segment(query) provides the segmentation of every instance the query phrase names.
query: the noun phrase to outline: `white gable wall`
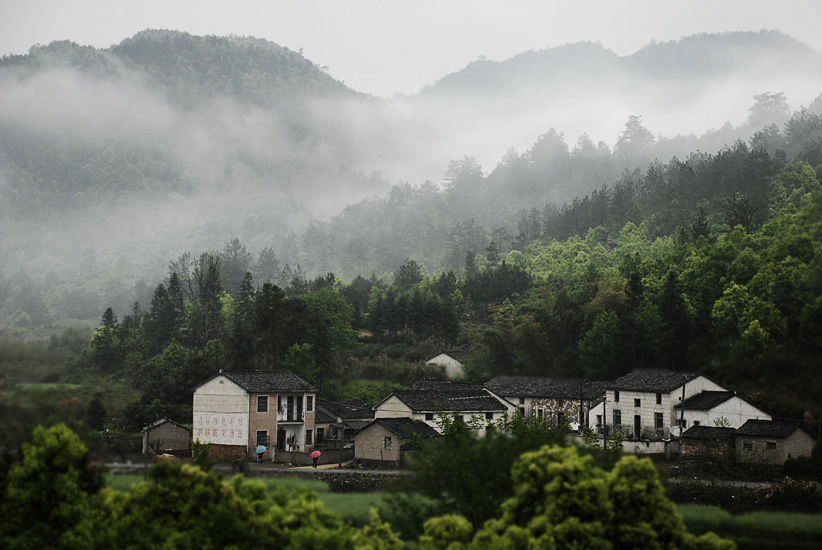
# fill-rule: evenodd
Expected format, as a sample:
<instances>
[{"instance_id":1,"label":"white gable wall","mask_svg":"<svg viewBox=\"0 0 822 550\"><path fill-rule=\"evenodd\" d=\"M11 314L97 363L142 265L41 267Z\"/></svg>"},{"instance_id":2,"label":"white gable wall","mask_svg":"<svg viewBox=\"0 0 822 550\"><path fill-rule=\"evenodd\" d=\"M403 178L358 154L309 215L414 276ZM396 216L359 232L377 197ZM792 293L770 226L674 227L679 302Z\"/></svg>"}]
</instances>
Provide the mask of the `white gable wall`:
<instances>
[{"instance_id":1,"label":"white gable wall","mask_svg":"<svg viewBox=\"0 0 822 550\"><path fill-rule=\"evenodd\" d=\"M193 397L193 411L192 440L222 445L230 445L247 446L249 438L249 395L244 389L224 376L219 375L195 389Z\"/></svg>"},{"instance_id":2,"label":"white gable wall","mask_svg":"<svg viewBox=\"0 0 822 550\"><path fill-rule=\"evenodd\" d=\"M765 413L737 396L735 396L708 411L685 410L684 415L688 427L694 426L697 421L700 425L713 427L719 419L724 419L728 421L727 427L739 428L748 420L753 419L772 420L771 416Z\"/></svg>"},{"instance_id":3,"label":"white gable wall","mask_svg":"<svg viewBox=\"0 0 822 550\"><path fill-rule=\"evenodd\" d=\"M375 409L375 418L414 417L413 412L410 407L403 402L395 395L391 395L382 402L379 403Z\"/></svg>"},{"instance_id":4,"label":"white gable wall","mask_svg":"<svg viewBox=\"0 0 822 550\"><path fill-rule=\"evenodd\" d=\"M454 379L463 375L463 369L461 363L447 354L443 353L429 360L426 364L442 366L444 368L446 376L450 379Z\"/></svg>"}]
</instances>

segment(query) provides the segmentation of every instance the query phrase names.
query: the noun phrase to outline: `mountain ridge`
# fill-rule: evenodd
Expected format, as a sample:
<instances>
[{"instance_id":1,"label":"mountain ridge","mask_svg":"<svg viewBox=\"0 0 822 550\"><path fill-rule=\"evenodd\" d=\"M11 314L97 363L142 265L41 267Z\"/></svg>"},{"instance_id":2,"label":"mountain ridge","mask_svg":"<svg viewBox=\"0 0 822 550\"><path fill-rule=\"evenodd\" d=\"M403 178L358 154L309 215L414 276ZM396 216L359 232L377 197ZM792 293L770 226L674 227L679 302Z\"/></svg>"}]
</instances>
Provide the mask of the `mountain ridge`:
<instances>
[{"instance_id":1,"label":"mountain ridge","mask_svg":"<svg viewBox=\"0 0 822 550\"><path fill-rule=\"evenodd\" d=\"M600 43L587 41L520 53L502 61L474 60L461 70L444 76L434 84L423 89L419 95L444 95L458 93L481 95L484 90L475 88L482 78L486 78L493 92L503 91L508 92L518 87L557 86L545 78L565 78L572 82L592 82L623 74L630 76L638 72L654 76L676 76L693 78L693 74L682 69L705 71L706 60L719 60L708 63L711 75L730 70L739 71L739 65L746 67L753 64L751 58L740 53L741 48L759 53L770 50L770 54L781 52L778 61L768 64L768 69L790 72L805 62L796 56L807 56L818 63L807 65L820 67L816 72L822 74L822 53L780 31L762 31L755 32L705 33L687 36L675 41L651 42L630 55L620 56ZM504 84L497 90L493 85L500 82ZM761 59L753 61L761 64Z\"/></svg>"}]
</instances>

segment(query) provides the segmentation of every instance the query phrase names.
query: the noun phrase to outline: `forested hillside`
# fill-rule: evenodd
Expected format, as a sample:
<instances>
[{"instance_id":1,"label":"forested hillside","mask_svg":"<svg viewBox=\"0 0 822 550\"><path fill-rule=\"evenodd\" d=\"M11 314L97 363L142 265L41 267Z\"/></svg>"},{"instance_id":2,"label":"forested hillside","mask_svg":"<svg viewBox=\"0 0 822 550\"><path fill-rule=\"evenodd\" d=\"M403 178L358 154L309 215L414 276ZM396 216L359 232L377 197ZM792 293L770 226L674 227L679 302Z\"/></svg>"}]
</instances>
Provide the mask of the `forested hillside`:
<instances>
[{"instance_id":1,"label":"forested hillside","mask_svg":"<svg viewBox=\"0 0 822 550\"><path fill-rule=\"evenodd\" d=\"M734 104L747 105L744 120L709 119L700 134L662 136L642 115L644 109L625 116L608 143L583 132L570 145L558 114L539 111L540 104L505 96L508 105L469 102L455 90L443 95L441 87L466 76L461 72L447 77L430 91L394 102L365 97L332 78L327 69L273 43L249 37L199 37L176 31L146 30L103 51L63 41L32 48L28 54L0 59L0 316L2 334L40 338L67 324L94 321L107 306L123 317L135 301L145 305L171 259L205 250L217 252L236 238L269 273L265 278L285 288L296 273L311 278L331 272L345 280L389 276L407 259L414 259L428 275L451 270L462 277L466 253L478 254L478 263L527 247L535 238L562 240L601 224L613 235L626 223L648 221L651 237L663 236L691 222L702 208L711 224L723 222L725 203L735 197L752 203L757 224L765 220L764 192L771 178L796 156L817 165L819 99L791 115L790 96L780 91L736 95ZM501 80L516 89L538 91L564 112L573 113L567 93L579 90L578 79L631 82L623 91L662 90L656 94L630 97L613 88L590 85L654 111L667 96L671 66L697 96L709 98L726 70L749 76L753 64L778 83L803 82L788 93L808 97L806 88L816 86L814 51L778 32L694 36L674 43L650 44L632 56L619 57L598 45L573 45L544 52L530 52L494 66L495 75L472 80L471 92L489 98ZM477 138L500 148L493 167L483 166L473 153ZM510 129L532 141L520 154L506 141ZM682 120L701 106L684 97L674 110ZM736 164L717 184L712 165ZM600 104L583 94L581 116ZM517 124L522 115L540 127L532 133ZM493 131L482 130L486 116L496 117ZM712 70L692 62L701 55ZM761 75L757 87L771 81Z\"/></svg>"},{"instance_id":2,"label":"forested hillside","mask_svg":"<svg viewBox=\"0 0 822 550\"><path fill-rule=\"evenodd\" d=\"M640 114L628 116L612 147L583 133L571 147L561 130L549 127L521 154L511 148L489 172L469 153L440 166L441 180L390 184L382 175L361 170L369 143L410 144L415 133L383 140L398 120L371 116L385 104L350 90L299 54L253 38L196 37L172 31L145 31L105 51L60 41L1 61L0 155L2 247L1 334L27 340L52 336L52 348L82 351L68 373L36 370L51 381L92 377L126 385L133 394L107 403L120 427L138 428L164 410L185 420L193 386L220 368L291 368L330 395L375 399L388 389L434 373L422 363L446 348L463 349L471 379L502 373L611 378L639 365L700 370L783 416L817 415L822 324L822 95L793 112L784 93L763 91L742 99L749 105L744 123L687 137L654 135ZM815 55L783 35L711 36L646 47L629 62L645 71L720 39L737 44L713 64L727 68L751 40L772 51L781 42L797 59ZM349 205L332 216L317 217L316 203L337 204L341 196ZM11 383L27 377L13 361L3 376ZM673 149L719 141L722 147L691 148L681 157L669 155ZM393 153L411 162L420 143ZM86 348L80 326L97 327ZM612 54L584 58L605 63Z\"/></svg>"}]
</instances>

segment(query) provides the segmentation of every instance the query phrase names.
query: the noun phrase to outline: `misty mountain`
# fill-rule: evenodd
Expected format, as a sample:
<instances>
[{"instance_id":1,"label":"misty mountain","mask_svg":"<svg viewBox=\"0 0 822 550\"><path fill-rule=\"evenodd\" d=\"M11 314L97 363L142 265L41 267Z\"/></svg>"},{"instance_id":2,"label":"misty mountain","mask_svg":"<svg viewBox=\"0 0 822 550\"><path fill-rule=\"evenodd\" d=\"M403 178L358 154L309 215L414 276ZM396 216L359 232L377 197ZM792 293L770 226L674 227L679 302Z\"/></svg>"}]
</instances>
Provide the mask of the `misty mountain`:
<instances>
[{"instance_id":1,"label":"misty mountain","mask_svg":"<svg viewBox=\"0 0 822 550\"><path fill-rule=\"evenodd\" d=\"M737 74L758 74L763 77L794 76L800 71L822 77L822 54L802 43L777 31L694 35L675 41L648 44L632 55L621 57L599 43L586 42L564 45L544 50L524 52L508 60L498 62L482 59L473 62L461 71L445 76L433 85L422 90L422 96L464 95L485 96L504 94L512 104L520 96L544 94L546 90L555 90L587 84L601 86L623 85L634 79L667 79L673 77L689 80L721 78L726 79Z\"/></svg>"},{"instance_id":2,"label":"misty mountain","mask_svg":"<svg viewBox=\"0 0 822 550\"><path fill-rule=\"evenodd\" d=\"M502 63L478 61L416 96L382 99L365 96L335 80L323 67L275 43L249 37L200 37L174 31L147 30L104 50L63 41L32 48L28 54L0 58L0 313L7 323L22 327L62 318L95 318L106 305L122 313L135 299L145 304L152 286L167 273L168 263L184 254L220 249L235 238L252 253L311 276L330 271L347 278L391 272L406 258L418 258L429 271L462 268L466 250L481 254L492 240L503 252L529 244L531 209L557 208L617 180L625 168L645 170L655 157L666 163L673 155L717 151L760 130L748 120L756 94L773 101L786 122L790 109L809 103L822 89L817 53L778 32L694 36L674 43L652 44L626 59L590 42L527 53Z\"/></svg>"},{"instance_id":3,"label":"misty mountain","mask_svg":"<svg viewBox=\"0 0 822 550\"><path fill-rule=\"evenodd\" d=\"M758 128L744 128L753 96L767 91L784 92L793 109L808 105L822 91L822 54L777 30L694 35L677 41L649 44L630 56L619 56L601 44L588 42L523 53L504 61L476 60L462 70L445 76L416 96L406 98L422 119L435 120L448 112L452 135L460 135L483 166L498 161L509 147L521 151L551 127L563 132L571 143L584 132L594 141L613 146L626 120L633 115L640 115L654 136L684 137L660 152L659 159L664 162L675 155L682 157L696 149L713 152L738 139L748 139ZM719 135L700 141L695 139L713 128ZM735 132L722 127L728 122Z\"/></svg>"}]
</instances>

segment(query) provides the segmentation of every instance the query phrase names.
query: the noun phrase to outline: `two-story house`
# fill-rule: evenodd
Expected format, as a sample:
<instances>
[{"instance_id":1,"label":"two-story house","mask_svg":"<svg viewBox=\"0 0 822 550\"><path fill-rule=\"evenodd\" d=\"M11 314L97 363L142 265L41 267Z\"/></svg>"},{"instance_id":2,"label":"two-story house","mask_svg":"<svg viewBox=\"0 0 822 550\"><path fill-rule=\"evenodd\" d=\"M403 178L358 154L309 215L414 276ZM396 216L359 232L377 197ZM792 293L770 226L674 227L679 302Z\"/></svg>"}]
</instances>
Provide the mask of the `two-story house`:
<instances>
[{"instance_id":1,"label":"two-story house","mask_svg":"<svg viewBox=\"0 0 822 550\"><path fill-rule=\"evenodd\" d=\"M211 444L212 456L223 458L235 458L252 455L258 444L266 447L265 459L272 457L272 448L295 451L311 448L314 444L316 389L309 383L287 370L262 371L221 370L218 374L194 388L192 439Z\"/></svg>"},{"instance_id":2,"label":"two-story house","mask_svg":"<svg viewBox=\"0 0 822 550\"><path fill-rule=\"evenodd\" d=\"M610 434L620 430L626 438L636 440L655 440L671 438L671 427L687 426L687 419L683 424L681 416L681 409L677 409L677 405L703 392L725 392L724 388L705 377L696 373L689 373L654 370L635 370L609 384L605 393L605 399L592 408L588 426L602 434ZM674 435L679 435L679 429L674 429Z\"/></svg>"}]
</instances>

